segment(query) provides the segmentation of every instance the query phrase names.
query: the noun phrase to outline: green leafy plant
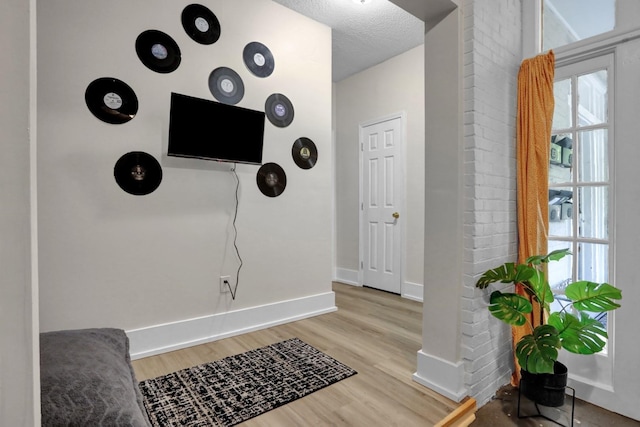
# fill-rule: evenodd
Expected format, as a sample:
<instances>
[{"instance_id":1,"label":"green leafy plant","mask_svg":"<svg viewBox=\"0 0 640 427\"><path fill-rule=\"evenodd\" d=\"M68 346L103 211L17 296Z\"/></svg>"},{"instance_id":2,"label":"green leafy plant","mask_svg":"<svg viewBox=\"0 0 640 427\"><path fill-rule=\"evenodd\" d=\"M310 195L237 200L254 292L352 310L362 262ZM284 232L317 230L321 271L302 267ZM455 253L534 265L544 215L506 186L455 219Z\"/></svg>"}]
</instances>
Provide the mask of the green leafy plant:
<instances>
[{"instance_id":1,"label":"green leafy plant","mask_svg":"<svg viewBox=\"0 0 640 427\"><path fill-rule=\"evenodd\" d=\"M515 353L521 367L532 374L553 373L553 366L558 357L558 351L562 348L577 354L592 354L602 351L608 337L605 326L597 320L590 317L586 312L603 312L613 310L621 306L615 301L622 298L621 290L607 283L596 283L588 281L579 281L568 284L564 293L569 302L560 311L550 313L550 307L554 300L554 296L544 273L544 264L561 259L570 253L568 249L554 251L544 256L538 255L528 258L524 264L507 263L485 272L476 283L477 288L484 289L493 283L521 284L530 299L515 293L504 292L497 290L491 293L488 309L493 316L512 326L528 325L531 332L520 339L516 346ZM539 303L539 324L532 324L530 320L534 307L531 301Z\"/></svg>"}]
</instances>

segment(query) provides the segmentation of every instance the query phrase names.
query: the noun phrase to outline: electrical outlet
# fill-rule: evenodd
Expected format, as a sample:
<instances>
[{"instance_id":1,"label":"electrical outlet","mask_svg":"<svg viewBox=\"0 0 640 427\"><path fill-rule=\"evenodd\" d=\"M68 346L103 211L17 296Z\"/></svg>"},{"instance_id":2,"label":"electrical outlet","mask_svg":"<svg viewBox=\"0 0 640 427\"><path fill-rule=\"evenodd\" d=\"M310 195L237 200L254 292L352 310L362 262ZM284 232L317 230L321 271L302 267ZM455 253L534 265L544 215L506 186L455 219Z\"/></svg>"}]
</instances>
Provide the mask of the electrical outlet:
<instances>
[{"instance_id":1,"label":"electrical outlet","mask_svg":"<svg viewBox=\"0 0 640 427\"><path fill-rule=\"evenodd\" d=\"M230 276L220 276L220 289L221 293L226 293L230 292Z\"/></svg>"}]
</instances>

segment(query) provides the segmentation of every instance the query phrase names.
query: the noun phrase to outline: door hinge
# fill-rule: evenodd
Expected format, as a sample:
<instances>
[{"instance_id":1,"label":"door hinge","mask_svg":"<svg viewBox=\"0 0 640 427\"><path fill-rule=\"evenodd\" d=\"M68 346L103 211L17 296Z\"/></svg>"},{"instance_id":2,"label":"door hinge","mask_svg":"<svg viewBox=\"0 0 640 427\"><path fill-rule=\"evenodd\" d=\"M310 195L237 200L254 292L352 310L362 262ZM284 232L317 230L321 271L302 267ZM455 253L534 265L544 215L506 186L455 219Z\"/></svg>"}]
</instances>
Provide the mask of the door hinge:
<instances>
[{"instance_id":1,"label":"door hinge","mask_svg":"<svg viewBox=\"0 0 640 427\"><path fill-rule=\"evenodd\" d=\"M361 261L360 264L360 268L363 269L363 261Z\"/></svg>"},{"instance_id":2,"label":"door hinge","mask_svg":"<svg viewBox=\"0 0 640 427\"><path fill-rule=\"evenodd\" d=\"M361 142L361 151L364 151L364 144L365 143Z\"/></svg>"}]
</instances>

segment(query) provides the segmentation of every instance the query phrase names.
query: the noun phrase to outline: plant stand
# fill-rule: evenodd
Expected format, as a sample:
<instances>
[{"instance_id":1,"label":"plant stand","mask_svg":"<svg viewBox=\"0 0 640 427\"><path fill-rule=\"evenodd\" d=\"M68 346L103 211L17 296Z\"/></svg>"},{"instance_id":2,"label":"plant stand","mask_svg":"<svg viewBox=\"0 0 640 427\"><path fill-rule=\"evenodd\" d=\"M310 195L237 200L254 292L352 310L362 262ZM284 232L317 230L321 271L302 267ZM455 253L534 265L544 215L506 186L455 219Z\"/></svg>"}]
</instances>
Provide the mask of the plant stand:
<instances>
[{"instance_id":1,"label":"plant stand","mask_svg":"<svg viewBox=\"0 0 640 427\"><path fill-rule=\"evenodd\" d=\"M568 386L564 386L572 390L571 405L571 413L570 422L569 426L565 426L557 421L548 417L541 413L540 409L537 402L533 402L537 410L537 414L527 415L520 415L521 387L518 387L518 399L517 412L518 418L531 418L540 417L548 420L563 427L573 427L574 422L575 402L575 388Z\"/></svg>"}]
</instances>

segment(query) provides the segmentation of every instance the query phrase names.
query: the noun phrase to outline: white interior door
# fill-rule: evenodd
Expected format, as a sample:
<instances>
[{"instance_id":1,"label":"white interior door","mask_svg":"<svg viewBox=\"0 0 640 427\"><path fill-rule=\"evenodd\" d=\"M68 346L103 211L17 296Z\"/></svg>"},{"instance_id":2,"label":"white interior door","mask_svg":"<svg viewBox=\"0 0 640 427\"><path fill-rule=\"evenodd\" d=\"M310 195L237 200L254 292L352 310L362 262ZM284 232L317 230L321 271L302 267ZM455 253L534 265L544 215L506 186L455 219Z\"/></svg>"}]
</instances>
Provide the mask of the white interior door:
<instances>
[{"instance_id":1,"label":"white interior door","mask_svg":"<svg viewBox=\"0 0 640 427\"><path fill-rule=\"evenodd\" d=\"M403 137L402 118L399 116L361 127L362 173L361 222L363 285L399 294L401 293L402 237L402 229L404 197L402 144Z\"/></svg>"}]
</instances>

